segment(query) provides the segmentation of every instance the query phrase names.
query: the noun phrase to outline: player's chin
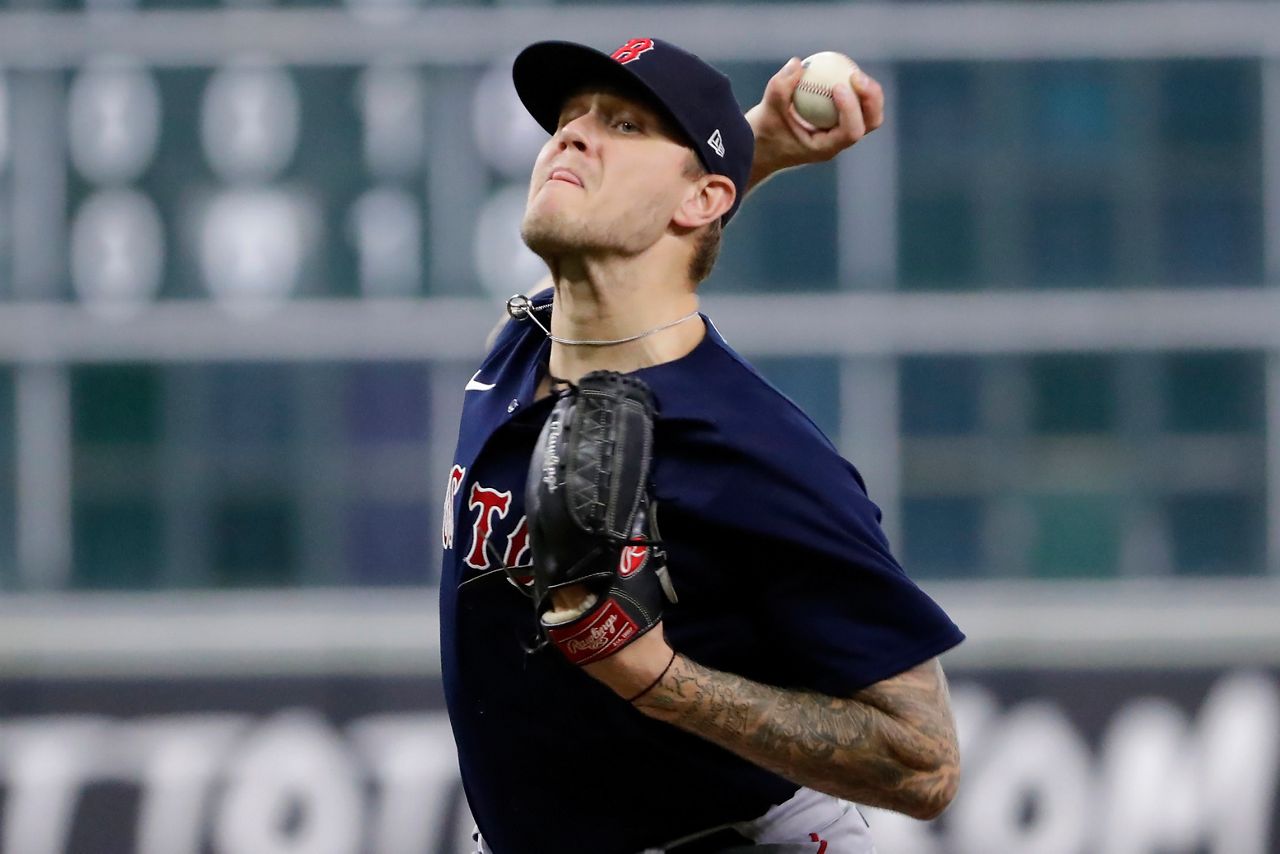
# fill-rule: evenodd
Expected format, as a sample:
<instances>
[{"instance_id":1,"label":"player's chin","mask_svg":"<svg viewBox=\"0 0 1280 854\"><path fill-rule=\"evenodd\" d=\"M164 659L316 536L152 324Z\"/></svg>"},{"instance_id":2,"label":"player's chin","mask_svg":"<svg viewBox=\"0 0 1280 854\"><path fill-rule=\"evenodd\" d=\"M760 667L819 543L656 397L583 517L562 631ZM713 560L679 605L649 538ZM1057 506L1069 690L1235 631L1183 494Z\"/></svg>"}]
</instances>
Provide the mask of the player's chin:
<instances>
[{"instance_id":1,"label":"player's chin","mask_svg":"<svg viewBox=\"0 0 1280 854\"><path fill-rule=\"evenodd\" d=\"M534 253L544 258L560 255L581 248L580 230L573 227L572 220L563 211L547 210L535 200L529 206L521 225L521 235L524 242Z\"/></svg>"}]
</instances>

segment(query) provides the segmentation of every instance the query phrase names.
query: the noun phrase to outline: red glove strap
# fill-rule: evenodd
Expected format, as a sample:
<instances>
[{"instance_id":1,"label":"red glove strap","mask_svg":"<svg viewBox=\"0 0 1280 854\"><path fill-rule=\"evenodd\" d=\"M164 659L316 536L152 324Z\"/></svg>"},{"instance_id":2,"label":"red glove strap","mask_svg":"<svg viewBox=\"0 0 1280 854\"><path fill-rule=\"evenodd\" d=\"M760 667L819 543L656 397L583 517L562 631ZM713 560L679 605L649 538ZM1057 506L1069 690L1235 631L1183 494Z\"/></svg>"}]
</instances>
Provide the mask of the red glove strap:
<instances>
[{"instance_id":1,"label":"red glove strap","mask_svg":"<svg viewBox=\"0 0 1280 854\"><path fill-rule=\"evenodd\" d=\"M639 630L639 626L622 608L615 600L610 598L605 600L604 604L588 615L563 626L547 628L548 635L569 661L577 665L585 664L612 655L633 639Z\"/></svg>"}]
</instances>

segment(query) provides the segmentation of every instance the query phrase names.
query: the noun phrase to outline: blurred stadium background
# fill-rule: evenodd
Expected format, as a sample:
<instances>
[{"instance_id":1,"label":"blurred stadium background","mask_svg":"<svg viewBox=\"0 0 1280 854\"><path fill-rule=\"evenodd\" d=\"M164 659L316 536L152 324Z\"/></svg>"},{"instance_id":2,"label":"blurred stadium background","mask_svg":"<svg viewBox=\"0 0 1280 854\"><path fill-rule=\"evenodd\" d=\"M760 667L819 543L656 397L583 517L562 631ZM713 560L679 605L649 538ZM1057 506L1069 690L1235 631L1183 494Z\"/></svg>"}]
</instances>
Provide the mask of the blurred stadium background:
<instances>
[{"instance_id":1,"label":"blurred stadium background","mask_svg":"<svg viewBox=\"0 0 1280 854\"><path fill-rule=\"evenodd\" d=\"M1280 246L1280 4L1269 2L948 2L673 4L283 0L11 0L0 9L0 842L6 854L411 854L462 851L468 827L438 685L435 594L440 508L463 388L504 298L539 277L516 232L538 131L511 92L508 63L523 43L555 36L611 47L634 35L665 35L727 69L745 109L785 58L832 47L850 53L886 86L889 123L836 163L785 174L759 190L735 222L704 302L725 335L809 411L864 473L905 566L955 614L971 639L947 659L964 742L965 786L947 816L932 825L872 814L883 854L1259 854L1280 851Z\"/></svg>"}]
</instances>

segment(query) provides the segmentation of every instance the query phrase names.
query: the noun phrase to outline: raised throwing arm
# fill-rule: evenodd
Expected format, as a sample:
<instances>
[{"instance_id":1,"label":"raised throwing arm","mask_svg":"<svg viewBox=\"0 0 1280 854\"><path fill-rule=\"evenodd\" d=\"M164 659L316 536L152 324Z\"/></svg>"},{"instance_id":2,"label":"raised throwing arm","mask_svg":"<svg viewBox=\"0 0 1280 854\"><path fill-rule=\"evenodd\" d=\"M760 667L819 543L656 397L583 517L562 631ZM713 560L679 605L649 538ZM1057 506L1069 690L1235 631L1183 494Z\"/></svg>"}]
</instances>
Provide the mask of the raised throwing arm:
<instances>
[{"instance_id":1,"label":"raised throwing arm","mask_svg":"<svg viewBox=\"0 0 1280 854\"><path fill-rule=\"evenodd\" d=\"M816 129L797 115L791 105L792 96L803 75L802 61L793 58L769 80L760 102L747 111L746 117L755 135L756 143L748 191L778 172L791 167L830 160L882 125L884 120L884 92L878 81L857 69L848 84L838 84L832 92L839 116L838 124L827 130Z\"/></svg>"}]
</instances>

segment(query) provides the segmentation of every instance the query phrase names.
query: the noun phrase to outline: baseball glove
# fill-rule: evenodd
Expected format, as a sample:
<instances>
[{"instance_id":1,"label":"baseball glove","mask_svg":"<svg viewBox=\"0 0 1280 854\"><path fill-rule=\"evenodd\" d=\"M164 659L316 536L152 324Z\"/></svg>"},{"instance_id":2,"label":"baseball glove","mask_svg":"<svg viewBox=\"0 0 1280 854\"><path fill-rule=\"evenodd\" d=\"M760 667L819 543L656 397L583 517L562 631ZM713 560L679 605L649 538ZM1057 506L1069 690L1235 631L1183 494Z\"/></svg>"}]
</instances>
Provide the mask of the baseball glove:
<instances>
[{"instance_id":1,"label":"baseball glove","mask_svg":"<svg viewBox=\"0 0 1280 854\"><path fill-rule=\"evenodd\" d=\"M664 592L671 589L665 575L665 556L657 538L648 486L653 447L654 399L644 382L616 372L598 371L586 375L562 392L541 432L532 460L525 493L533 566L533 598L544 636L574 664L585 664L608 657L650 630L661 618ZM578 584L587 596L576 607L556 609L555 592Z\"/></svg>"}]
</instances>

